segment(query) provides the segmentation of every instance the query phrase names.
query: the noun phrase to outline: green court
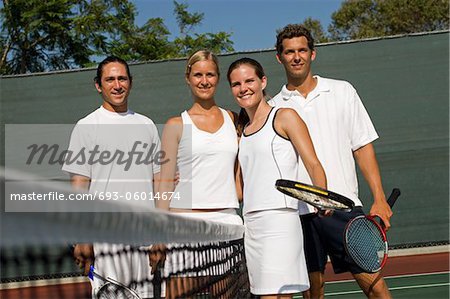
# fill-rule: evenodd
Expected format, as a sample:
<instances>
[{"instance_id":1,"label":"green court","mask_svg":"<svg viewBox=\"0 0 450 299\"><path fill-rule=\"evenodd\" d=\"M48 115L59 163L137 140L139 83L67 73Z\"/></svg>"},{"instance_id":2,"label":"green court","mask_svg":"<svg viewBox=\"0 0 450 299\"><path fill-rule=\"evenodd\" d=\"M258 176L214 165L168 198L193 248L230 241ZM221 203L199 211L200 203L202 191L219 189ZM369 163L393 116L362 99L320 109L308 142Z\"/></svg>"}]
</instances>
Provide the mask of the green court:
<instances>
[{"instance_id":1,"label":"green court","mask_svg":"<svg viewBox=\"0 0 450 299\"><path fill-rule=\"evenodd\" d=\"M444 273L423 274L411 275L406 275L386 277L385 279L394 298L449 298L449 272ZM342 298L346 298L350 299L355 298L367 298L365 296L354 281L344 281L340 282L336 282L328 283L326 287L326 297Z\"/></svg>"}]
</instances>

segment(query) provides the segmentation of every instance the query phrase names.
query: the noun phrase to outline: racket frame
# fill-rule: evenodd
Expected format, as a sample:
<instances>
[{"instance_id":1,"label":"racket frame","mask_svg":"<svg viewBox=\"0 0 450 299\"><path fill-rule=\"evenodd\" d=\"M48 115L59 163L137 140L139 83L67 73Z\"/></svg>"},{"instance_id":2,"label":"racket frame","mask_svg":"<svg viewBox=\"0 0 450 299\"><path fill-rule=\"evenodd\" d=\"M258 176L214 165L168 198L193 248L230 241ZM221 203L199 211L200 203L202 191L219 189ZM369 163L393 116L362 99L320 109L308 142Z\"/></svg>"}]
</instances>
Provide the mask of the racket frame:
<instances>
[{"instance_id":1,"label":"racket frame","mask_svg":"<svg viewBox=\"0 0 450 299\"><path fill-rule=\"evenodd\" d=\"M275 184L275 188L282 193L297 199L313 206L320 210L336 210L350 212L354 207L354 202L350 199L342 195L336 193L316 186L310 185L296 181L282 179L278 179ZM288 191L282 188L289 188L294 189L300 191L309 193L319 197L324 200L330 202L330 206L325 206L305 200ZM331 207L331 205L336 205L336 203L346 206L346 208Z\"/></svg>"},{"instance_id":2,"label":"racket frame","mask_svg":"<svg viewBox=\"0 0 450 299\"><path fill-rule=\"evenodd\" d=\"M118 281L109 277L105 277L97 273L93 265L92 266L91 264L90 269L88 276L93 282L94 278L95 277L96 277L104 281L106 283L100 287L96 292L97 294L104 287L108 285L108 284L116 286L118 289L122 289L131 293L135 298L136 299L141 299L141 298L137 293L136 291L130 288ZM96 298L100 297L96 294Z\"/></svg>"},{"instance_id":3,"label":"racket frame","mask_svg":"<svg viewBox=\"0 0 450 299\"><path fill-rule=\"evenodd\" d=\"M379 271L383 268L387 261L388 257L388 242L385 228L380 218L381 225L376 219L380 217L367 215L362 215L354 218L349 222L348 222L344 231L344 244L346 252L359 267L368 273L375 273ZM380 234L382 240L384 244L384 253L380 263L379 267L375 269L369 269L360 264L352 255L347 241L348 239L348 235L349 227L362 219L367 220L374 225L374 226Z\"/></svg>"},{"instance_id":4,"label":"racket frame","mask_svg":"<svg viewBox=\"0 0 450 299\"><path fill-rule=\"evenodd\" d=\"M379 271L383 268L387 261L388 257L388 243L385 226L381 218L377 216L362 215L356 217L347 223L344 232L344 246L347 253L358 266L362 269L368 273L375 273ZM348 240L348 235L349 227L359 219L365 218L374 224L377 229L380 233L380 235L384 243L385 249L383 258L378 269L367 269L355 260L350 252L347 240ZM401 193L398 188L394 188L392 192L387 201L388 205L392 208ZM376 219L378 218L380 220L380 224Z\"/></svg>"}]
</instances>

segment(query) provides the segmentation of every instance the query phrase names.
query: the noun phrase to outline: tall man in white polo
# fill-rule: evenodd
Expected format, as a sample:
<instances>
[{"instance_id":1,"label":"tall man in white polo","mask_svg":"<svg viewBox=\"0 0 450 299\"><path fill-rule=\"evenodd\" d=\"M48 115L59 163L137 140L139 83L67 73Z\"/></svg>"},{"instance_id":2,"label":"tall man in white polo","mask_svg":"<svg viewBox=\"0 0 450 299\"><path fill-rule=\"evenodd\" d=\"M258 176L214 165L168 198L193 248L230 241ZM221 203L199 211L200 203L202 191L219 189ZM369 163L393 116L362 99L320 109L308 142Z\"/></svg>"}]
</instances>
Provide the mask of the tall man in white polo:
<instances>
[{"instance_id":1,"label":"tall man in white polo","mask_svg":"<svg viewBox=\"0 0 450 299\"><path fill-rule=\"evenodd\" d=\"M378 165L372 143L378 136L370 119L356 91L349 82L313 76L311 66L316 56L313 39L309 31L300 25L289 24L278 32L276 46L278 62L284 66L287 80L280 93L271 100L272 105L294 108L307 125L318 157L323 166L327 176L328 188L353 200L356 207L351 213L343 212L334 212L332 216L323 217L315 213L311 207L304 205L300 207L304 236L305 252L311 287L309 291L304 293L304 298L324 298L324 272L328 255L337 274L350 271L368 298L390 298L390 293L385 282L380 274L364 273L351 259L345 251L343 243L343 230L350 219L363 214L361 201L358 197L358 185L355 165L356 161L371 190L374 200L369 214L380 216L389 229L392 212L387 203L383 189ZM299 167L298 181L310 183L309 177L303 167Z\"/></svg>"}]
</instances>

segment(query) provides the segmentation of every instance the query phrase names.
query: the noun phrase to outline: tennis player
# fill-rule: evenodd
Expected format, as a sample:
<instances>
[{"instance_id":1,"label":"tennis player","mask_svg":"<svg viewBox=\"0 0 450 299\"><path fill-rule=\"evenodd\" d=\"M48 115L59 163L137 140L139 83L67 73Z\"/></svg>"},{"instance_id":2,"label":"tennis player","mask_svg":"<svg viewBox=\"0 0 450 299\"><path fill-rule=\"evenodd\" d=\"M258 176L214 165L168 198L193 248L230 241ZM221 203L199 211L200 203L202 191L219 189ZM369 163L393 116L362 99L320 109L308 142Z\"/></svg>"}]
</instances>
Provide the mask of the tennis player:
<instances>
[{"instance_id":1,"label":"tennis player","mask_svg":"<svg viewBox=\"0 0 450 299\"><path fill-rule=\"evenodd\" d=\"M329 190L339 193L353 200L356 207L352 213L340 212L336 211L331 217L320 217L310 209L301 209L306 258L311 284L310 294L304 293L305 298L324 298L324 285L323 276L328 255L330 257L335 273L351 272L366 296L373 298L390 298L390 293L385 282L379 273L371 274L362 272L346 253L343 242L343 231L350 219L362 214L362 203L358 196L358 186L355 165L356 161L371 190L374 200L369 215L379 215L389 229L392 212L386 201L377 161L372 143L378 136L370 119L356 91L349 82L325 78L312 74L312 64L316 57L313 38L308 30L300 25L289 24L277 33L276 56L279 63L283 65L286 73L287 83L271 101L272 106L293 108L306 123L319 159L323 166L327 175ZM308 184L309 176L300 166L298 179Z\"/></svg>"},{"instance_id":2,"label":"tennis player","mask_svg":"<svg viewBox=\"0 0 450 299\"><path fill-rule=\"evenodd\" d=\"M111 56L106 58L98 65L95 86L102 99L102 105L96 110L79 121L72 132L69 149L78 159L72 162L66 161L62 169L70 174L72 186L79 190L88 191L104 197L111 196L108 200L118 200L125 198L125 194L139 193L151 194L156 191L152 182L159 178L160 166L154 163L146 164L133 163L127 167L123 162L115 161L111 158L115 153L127 153L138 145L147 144L146 148L160 149L159 137L156 127L151 119L128 109L128 99L132 85L132 77L127 63L119 57ZM129 246L118 244L93 243L95 244L77 244L74 249L74 256L80 267L84 269L86 275L89 271L89 267L94 263L97 272L102 276L111 278L128 286L134 281L144 281L151 278L146 254L131 252ZM152 288L150 284L142 285L135 285L138 294L143 298L153 298ZM97 290L103 282L97 278L92 283L94 297ZM91 160L82 155L89 152L103 153ZM101 162L101 155L109 155L108 163ZM153 201L143 203L153 206ZM150 153L153 158L157 150Z\"/></svg>"},{"instance_id":3,"label":"tennis player","mask_svg":"<svg viewBox=\"0 0 450 299\"><path fill-rule=\"evenodd\" d=\"M234 113L221 108L215 104L215 95L220 76L217 56L206 50L201 50L194 53L188 58L185 71L185 79L191 93L193 104L190 108L179 115L171 118L167 121L163 131L162 140L162 151L166 153L167 162L161 166L161 182L159 188L160 198L156 203L157 207L176 213L181 216L230 224L242 225L242 220L236 211L239 206L235 180L235 168L238 149L238 142L235 124L236 117ZM170 283L167 294L170 298L178 296ZM178 170L179 180L175 187L174 178ZM168 262L176 262L176 258L168 257Z\"/></svg>"},{"instance_id":4,"label":"tennis player","mask_svg":"<svg viewBox=\"0 0 450 299\"><path fill-rule=\"evenodd\" d=\"M241 218L237 215L236 210L239 206L235 182L235 168L238 143L235 122L235 114L217 106L214 99L220 76L217 57L211 52L204 50L200 50L191 55L187 62L185 73L185 79L191 91L193 105L179 116L172 117L166 123L162 137L162 149L166 154L166 159L169 163L164 163L161 168L161 181L159 189L161 196L165 193L174 192L167 200L158 200L156 206L176 213L180 213L184 216L218 221L223 223L242 224ZM179 175L179 182L175 185L173 179L178 169Z\"/></svg>"},{"instance_id":5,"label":"tennis player","mask_svg":"<svg viewBox=\"0 0 450 299\"><path fill-rule=\"evenodd\" d=\"M239 162L242 170L245 232L245 250L249 274L251 293L266 298L291 298L294 293L309 289L309 284L303 249L302 229L297 209L298 201L277 191L274 185L277 179L285 179L296 180L298 171L297 152L301 158L304 166L314 185L326 188L326 175L315 153L306 125L294 110L273 108L265 101L264 92L267 82L262 66L255 60L248 58L243 58L231 63L227 75L232 93L240 107L244 109L248 117L248 122L242 130L239 147ZM246 123L243 116L240 125Z\"/></svg>"}]
</instances>

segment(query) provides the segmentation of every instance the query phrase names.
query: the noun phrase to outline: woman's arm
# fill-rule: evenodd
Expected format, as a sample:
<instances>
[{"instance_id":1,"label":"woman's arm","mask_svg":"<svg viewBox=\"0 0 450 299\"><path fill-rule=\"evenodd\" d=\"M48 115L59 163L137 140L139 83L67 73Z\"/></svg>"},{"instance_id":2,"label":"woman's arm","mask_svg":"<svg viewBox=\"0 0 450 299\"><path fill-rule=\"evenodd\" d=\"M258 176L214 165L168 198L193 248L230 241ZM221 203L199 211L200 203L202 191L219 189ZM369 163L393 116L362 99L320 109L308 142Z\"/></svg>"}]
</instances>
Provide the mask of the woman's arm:
<instances>
[{"instance_id":1,"label":"woman's arm","mask_svg":"<svg viewBox=\"0 0 450 299\"><path fill-rule=\"evenodd\" d=\"M327 182L325 173L323 167L318 159L308 130L306 125L297 113L291 109L280 109L277 113L275 120L275 128L278 134L289 139L299 154L314 185L327 189Z\"/></svg>"},{"instance_id":2,"label":"woman's arm","mask_svg":"<svg viewBox=\"0 0 450 299\"><path fill-rule=\"evenodd\" d=\"M173 117L166 122L163 131L161 143L161 149L165 154L167 161L161 165L161 170L160 174L158 192L159 190L159 198L155 203L157 208L169 210L170 206L170 200L163 200L165 192L173 192L175 187L174 180L176 171L178 148L183 128L181 117Z\"/></svg>"}]
</instances>

